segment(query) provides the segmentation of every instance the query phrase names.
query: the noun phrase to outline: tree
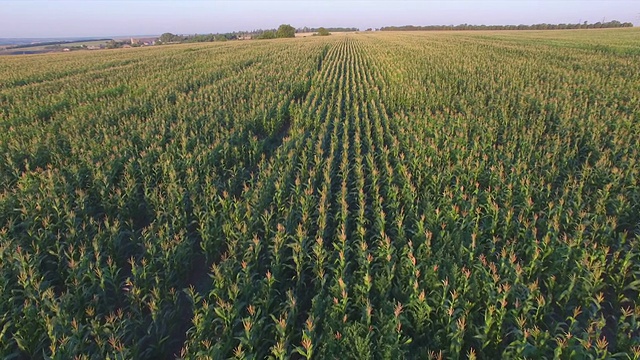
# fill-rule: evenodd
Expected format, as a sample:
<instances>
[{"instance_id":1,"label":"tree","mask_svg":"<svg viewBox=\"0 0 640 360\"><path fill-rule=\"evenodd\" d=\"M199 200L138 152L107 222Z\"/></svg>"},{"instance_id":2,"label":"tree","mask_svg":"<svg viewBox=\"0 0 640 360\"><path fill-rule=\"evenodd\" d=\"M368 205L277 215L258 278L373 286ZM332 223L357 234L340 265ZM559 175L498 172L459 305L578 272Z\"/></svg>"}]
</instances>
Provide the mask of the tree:
<instances>
[{"instance_id":1,"label":"tree","mask_svg":"<svg viewBox=\"0 0 640 360\"><path fill-rule=\"evenodd\" d=\"M161 35L159 39L160 42L165 44L168 43L176 42L180 42L184 39L181 36L172 34L173 33L165 33Z\"/></svg>"},{"instance_id":2,"label":"tree","mask_svg":"<svg viewBox=\"0 0 640 360\"><path fill-rule=\"evenodd\" d=\"M280 25L276 33L276 37L281 38L291 38L295 37L295 28L288 24L283 24L281 25Z\"/></svg>"},{"instance_id":3,"label":"tree","mask_svg":"<svg viewBox=\"0 0 640 360\"><path fill-rule=\"evenodd\" d=\"M327 36L331 34L328 30L323 27L320 27L318 30L317 35L322 36Z\"/></svg>"},{"instance_id":4,"label":"tree","mask_svg":"<svg viewBox=\"0 0 640 360\"><path fill-rule=\"evenodd\" d=\"M121 47L121 45L117 42L115 40L111 40L107 42L106 47L108 49L115 49Z\"/></svg>"},{"instance_id":5,"label":"tree","mask_svg":"<svg viewBox=\"0 0 640 360\"><path fill-rule=\"evenodd\" d=\"M260 36L259 34L258 39L272 39L276 38L276 34L274 31L268 30L266 31L264 31Z\"/></svg>"}]
</instances>

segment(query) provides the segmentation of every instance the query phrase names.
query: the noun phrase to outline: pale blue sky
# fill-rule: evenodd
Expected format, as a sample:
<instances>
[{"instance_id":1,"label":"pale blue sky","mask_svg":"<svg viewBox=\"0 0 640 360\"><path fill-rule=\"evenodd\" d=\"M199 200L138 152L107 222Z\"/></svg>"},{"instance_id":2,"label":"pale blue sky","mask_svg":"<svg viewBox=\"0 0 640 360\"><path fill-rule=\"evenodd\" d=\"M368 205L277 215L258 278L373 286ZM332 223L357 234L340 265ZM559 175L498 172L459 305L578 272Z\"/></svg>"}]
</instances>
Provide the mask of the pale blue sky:
<instances>
[{"instance_id":1,"label":"pale blue sky","mask_svg":"<svg viewBox=\"0 0 640 360\"><path fill-rule=\"evenodd\" d=\"M288 23L296 27L340 26L365 28L398 25L496 24L573 23L580 21L594 22L614 19L640 25L640 0L630 1L525 0L497 1L472 0L462 1L363 1L334 0L324 1L300 0L278 1L256 0L251 1L159 0L85 0L81 1L63 0L18 1L0 0L0 38L18 37L114 36L119 35L175 33L184 34L221 32L277 27L280 23Z\"/></svg>"}]
</instances>

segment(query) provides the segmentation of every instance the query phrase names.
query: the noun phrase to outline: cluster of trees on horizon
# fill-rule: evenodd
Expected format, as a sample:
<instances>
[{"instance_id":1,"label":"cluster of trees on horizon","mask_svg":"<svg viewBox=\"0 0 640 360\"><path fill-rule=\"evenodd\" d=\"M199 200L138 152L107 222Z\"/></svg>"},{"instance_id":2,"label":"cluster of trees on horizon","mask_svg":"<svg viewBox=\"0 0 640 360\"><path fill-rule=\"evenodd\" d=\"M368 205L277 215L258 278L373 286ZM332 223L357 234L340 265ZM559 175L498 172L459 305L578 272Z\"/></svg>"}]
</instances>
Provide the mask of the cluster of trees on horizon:
<instances>
[{"instance_id":1,"label":"cluster of trees on horizon","mask_svg":"<svg viewBox=\"0 0 640 360\"><path fill-rule=\"evenodd\" d=\"M317 27L319 28L307 27L295 28L287 24L282 24L279 28L267 29L256 29L249 31L237 31L225 33L196 34L186 35L175 34L168 32L161 35L158 42L162 44L177 43L184 43L207 42L219 41L236 40L241 38L264 39L268 39L294 37L296 33L315 33L319 35L328 35L333 32L348 32L359 31L359 28L353 27Z\"/></svg>"},{"instance_id":2,"label":"cluster of trees on horizon","mask_svg":"<svg viewBox=\"0 0 640 360\"><path fill-rule=\"evenodd\" d=\"M417 26L413 25L397 26L389 26L380 28L379 31L421 31L444 30L550 30L573 29L587 29L610 28L616 28L633 27L633 24L629 22L622 23L616 20L606 22L597 22L590 25L586 20L584 23L568 24L545 24L547 23L528 25L472 25L468 24L450 25L437 25Z\"/></svg>"},{"instance_id":3,"label":"cluster of trees on horizon","mask_svg":"<svg viewBox=\"0 0 640 360\"><path fill-rule=\"evenodd\" d=\"M292 26L288 24L281 24L277 30L268 30L264 32L255 38L260 39L265 39L286 38L291 38L295 37L296 29Z\"/></svg>"},{"instance_id":4,"label":"cluster of trees on horizon","mask_svg":"<svg viewBox=\"0 0 640 360\"><path fill-rule=\"evenodd\" d=\"M163 44L174 43L197 42L202 42L223 41L235 39L245 33L237 32L232 32L230 33L202 34L184 35L179 35L171 33L166 33L162 34L159 38L159 42Z\"/></svg>"},{"instance_id":5,"label":"cluster of trees on horizon","mask_svg":"<svg viewBox=\"0 0 640 360\"><path fill-rule=\"evenodd\" d=\"M352 32L359 31L359 28L353 27L324 27L314 28L306 27L307 26L300 28L296 29L296 33L318 33L323 29L329 32Z\"/></svg>"}]
</instances>

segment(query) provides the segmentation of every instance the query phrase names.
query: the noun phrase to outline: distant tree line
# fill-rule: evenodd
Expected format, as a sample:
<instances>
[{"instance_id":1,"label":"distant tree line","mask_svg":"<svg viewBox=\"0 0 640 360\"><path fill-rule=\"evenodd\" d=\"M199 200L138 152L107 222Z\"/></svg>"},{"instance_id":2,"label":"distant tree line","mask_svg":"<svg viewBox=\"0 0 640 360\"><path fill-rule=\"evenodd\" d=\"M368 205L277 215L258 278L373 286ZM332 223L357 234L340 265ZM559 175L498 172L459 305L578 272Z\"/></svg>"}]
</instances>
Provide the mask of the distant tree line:
<instances>
[{"instance_id":1,"label":"distant tree line","mask_svg":"<svg viewBox=\"0 0 640 360\"><path fill-rule=\"evenodd\" d=\"M249 31L240 31L224 33L185 35L179 35L167 32L161 35L157 42L160 44L189 43L223 41L249 38L254 39L269 39L295 37L296 29L290 25L286 24L282 24L278 29L261 29Z\"/></svg>"},{"instance_id":2,"label":"distant tree line","mask_svg":"<svg viewBox=\"0 0 640 360\"><path fill-rule=\"evenodd\" d=\"M185 35L177 35L170 33L165 33L161 35L158 41L162 44L179 43L192 43L201 42L224 41L236 39L244 33L232 32L230 33L203 34Z\"/></svg>"},{"instance_id":3,"label":"distant tree line","mask_svg":"<svg viewBox=\"0 0 640 360\"><path fill-rule=\"evenodd\" d=\"M414 31L447 30L550 30L573 29L587 29L610 28L614 28L633 27L633 24L629 22L622 23L616 20L613 20L608 22L598 22L590 24L585 21L584 23L568 24L545 24L547 23L528 25L473 25L468 24L452 25L439 25L417 26L412 25L398 26L391 26L379 28L382 31Z\"/></svg>"},{"instance_id":4,"label":"distant tree line","mask_svg":"<svg viewBox=\"0 0 640 360\"><path fill-rule=\"evenodd\" d=\"M265 31L261 34L256 37L258 39L263 39L286 38L291 38L295 37L295 28L288 24L281 24L277 30L269 30Z\"/></svg>"},{"instance_id":5,"label":"distant tree line","mask_svg":"<svg viewBox=\"0 0 640 360\"><path fill-rule=\"evenodd\" d=\"M72 44L81 42L92 41L106 41L111 39L88 39L86 40L63 41L41 42L40 42L29 44L17 45L6 47L11 49L28 48L34 47L49 46L59 45Z\"/></svg>"},{"instance_id":6,"label":"distant tree line","mask_svg":"<svg viewBox=\"0 0 640 360\"><path fill-rule=\"evenodd\" d=\"M114 49L121 48L126 45L130 45L130 43L129 41L121 40L111 40L107 42L106 47L108 49Z\"/></svg>"},{"instance_id":7,"label":"distant tree line","mask_svg":"<svg viewBox=\"0 0 640 360\"><path fill-rule=\"evenodd\" d=\"M359 29L354 27L353 28L343 27L324 27L315 28L307 27L297 28L296 31L298 33L319 33L321 29L324 29L329 32L352 32L359 31Z\"/></svg>"}]
</instances>

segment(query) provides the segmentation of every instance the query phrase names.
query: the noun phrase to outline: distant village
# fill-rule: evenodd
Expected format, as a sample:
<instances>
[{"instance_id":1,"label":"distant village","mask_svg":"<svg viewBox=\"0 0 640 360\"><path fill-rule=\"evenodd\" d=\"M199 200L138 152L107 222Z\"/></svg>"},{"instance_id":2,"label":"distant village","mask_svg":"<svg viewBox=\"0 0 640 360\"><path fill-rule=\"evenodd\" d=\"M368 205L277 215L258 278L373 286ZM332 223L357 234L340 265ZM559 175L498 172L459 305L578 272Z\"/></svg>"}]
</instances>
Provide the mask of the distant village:
<instances>
[{"instance_id":1,"label":"distant village","mask_svg":"<svg viewBox=\"0 0 640 360\"><path fill-rule=\"evenodd\" d=\"M108 49L137 47L146 46L152 46L157 44L159 37L132 37L124 39L95 39L72 41L64 41L36 42L25 44L9 45L0 46L0 55L20 55L37 54L57 52L65 52Z\"/></svg>"},{"instance_id":2,"label":"distant village","mask_svg":"<svg viewBox=\"0 0 640 360\"><path fill-rule=\"evenodd\" d=\"M119 48L127 48L149 46L153 46L157 44L159 40L159 37L154 37L136 38L132 37L128 39L111 40L104 44L100 45L102 49L106 48L110 49ZM93 49L87 47L88 50L95 50L95 48Z\"/></svg>"},{"instance_id":3,"label":"distant village","mask_svg":"<svg viewBox=\"0 0 640 360\"><path fill-rule=\"evenodd\" d=\"M19 55L36 54L57 52L90 51L105 49L121 49L183 43L215 42L222 41L268 39L279 37L278 29L256 29L258 30L225 33L207 34L179 35L168 33L153 37L136 37L105 39L94 39L67 41L62 40L50 41L35 41L31 43L13 44L0 45L0 55ZM291 31L291 35L286 37L301 37L317 35L320 31L326 34L332 32L353 32L359 30L355 28L316 28L304 27L295 29L287 25Z\"/></svg>"}]
</instances>

